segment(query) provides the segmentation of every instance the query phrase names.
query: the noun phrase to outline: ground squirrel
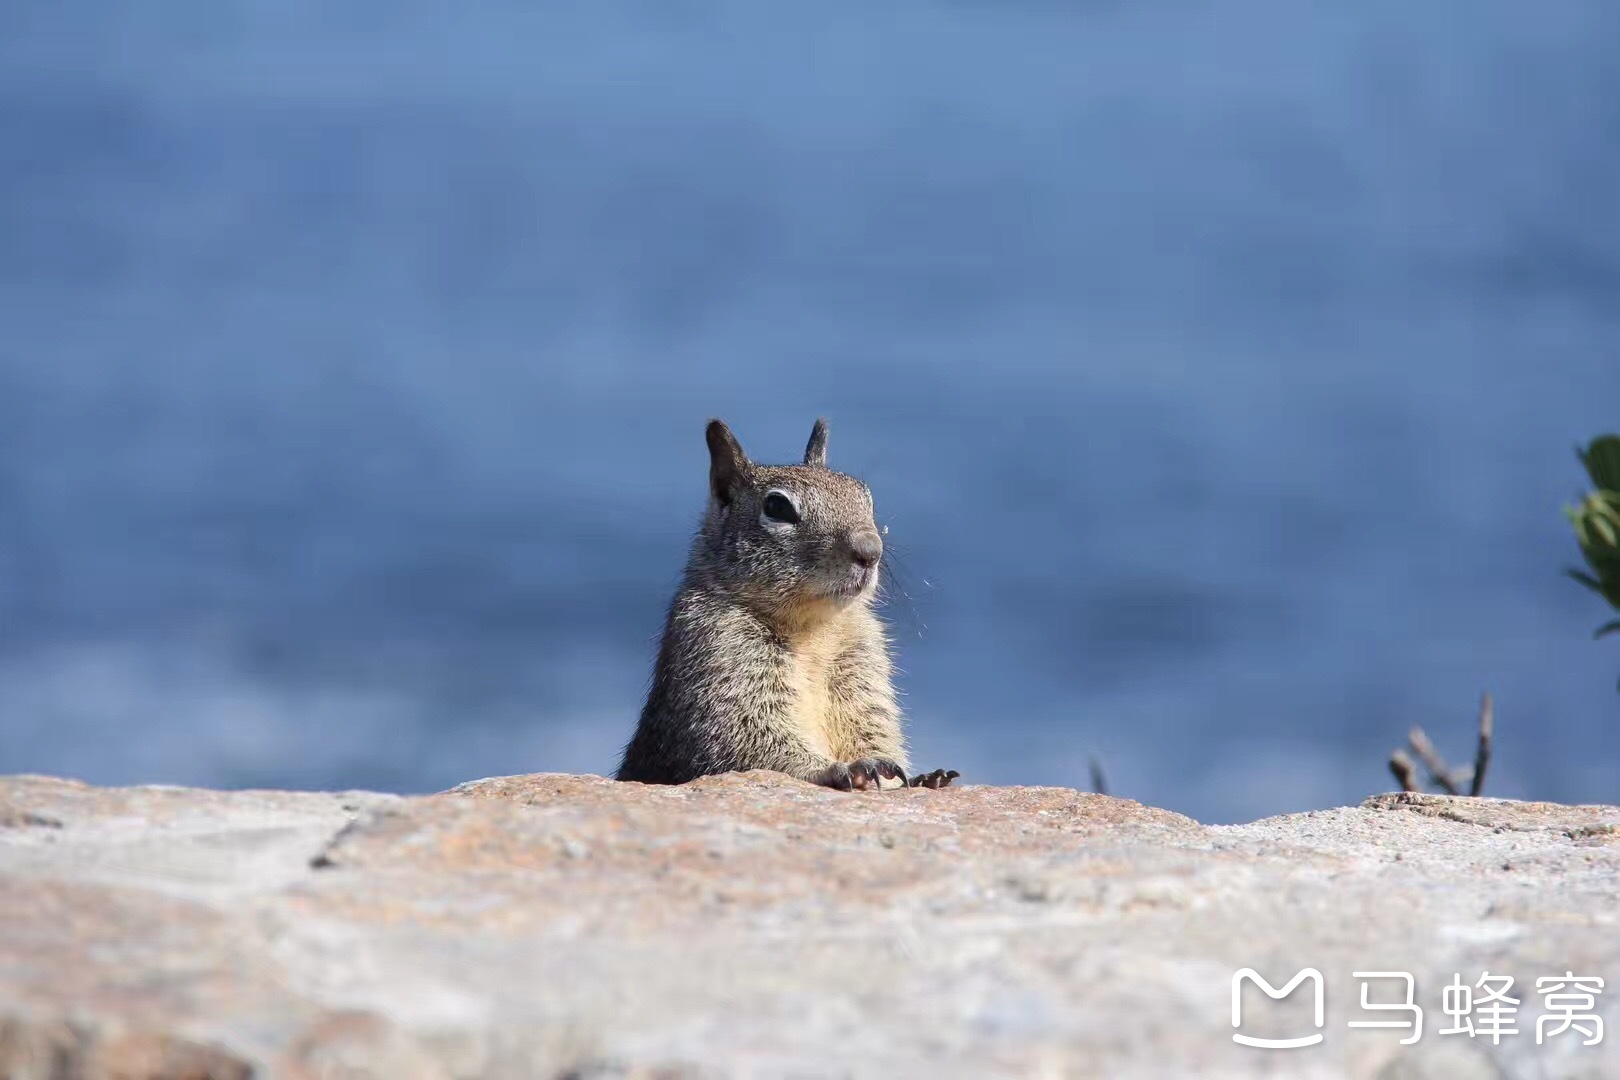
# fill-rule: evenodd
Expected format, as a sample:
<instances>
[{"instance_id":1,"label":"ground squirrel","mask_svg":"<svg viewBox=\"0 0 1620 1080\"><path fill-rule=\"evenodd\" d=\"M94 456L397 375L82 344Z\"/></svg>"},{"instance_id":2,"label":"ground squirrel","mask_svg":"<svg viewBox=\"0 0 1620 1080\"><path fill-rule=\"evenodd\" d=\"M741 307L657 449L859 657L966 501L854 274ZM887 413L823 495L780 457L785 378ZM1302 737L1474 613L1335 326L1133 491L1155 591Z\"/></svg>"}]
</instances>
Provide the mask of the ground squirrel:
<instances>
[{"instance_id":1,"label":"ground squirrel","mask_svg":"<svg viewBox=\"0 0 1620 1080\"><path fill-rule=\"evenodd\" d=\"M883 545L867 485L826 467L827 423L817 419L800 466L763 466L750 461L730 429L720 420L710 420L705 434L711 458L708 508L691 548L683 579L668 611L651 687L633 737L625 749L617 780L681 784L699 776L735 770L768 769L841 790L907 786L943 787L959 774L944 769L910 778L886 630L873 609Z\"/></svg>"}]
</instances>

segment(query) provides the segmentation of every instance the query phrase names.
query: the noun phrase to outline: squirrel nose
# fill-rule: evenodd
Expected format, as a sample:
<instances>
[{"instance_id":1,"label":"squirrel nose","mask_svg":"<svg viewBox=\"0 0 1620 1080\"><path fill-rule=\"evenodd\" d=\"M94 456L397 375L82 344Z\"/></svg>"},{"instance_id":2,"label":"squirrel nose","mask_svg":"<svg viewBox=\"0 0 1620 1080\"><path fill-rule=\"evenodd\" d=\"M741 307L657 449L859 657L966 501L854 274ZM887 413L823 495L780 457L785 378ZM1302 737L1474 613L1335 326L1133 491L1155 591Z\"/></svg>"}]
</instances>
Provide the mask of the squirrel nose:
<instances>
[{"instance_id":1,"label":"squirrel nose","mask_svg":"<svg viewBox=\"0 0 1620 1080\"><path fill-rule=\"evenodd\" d=\"M849 540L850 554L853 561L861 567L869 569L877 564L882 552L882 539L875 530L863 530L852 534Z\"/></svg>"}]
</instances>

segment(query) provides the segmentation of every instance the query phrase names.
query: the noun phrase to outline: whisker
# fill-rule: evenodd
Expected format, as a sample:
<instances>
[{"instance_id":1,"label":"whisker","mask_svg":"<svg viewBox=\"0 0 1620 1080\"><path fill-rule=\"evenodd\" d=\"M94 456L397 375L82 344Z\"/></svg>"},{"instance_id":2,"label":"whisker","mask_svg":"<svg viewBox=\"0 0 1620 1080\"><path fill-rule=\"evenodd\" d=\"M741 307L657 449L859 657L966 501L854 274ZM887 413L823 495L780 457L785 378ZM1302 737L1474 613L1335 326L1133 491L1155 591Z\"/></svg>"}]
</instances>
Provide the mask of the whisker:
<instances>
[{"instance_id":1,"label":"whisker","mask_svg":"<svg viewBox=\"0 0 1620 1080\"><path fill-rule=\"evenodd\" d=\"M911 582L910 570L905 566L908 560L905 551L886 537L884 544L884 554L879 577L879 595L882 602L905 611L914 631L920 639L928 629L919 612ZM923 586L929 589L934 588L933 584L925 579L921 579Z\"/></svg>"}]
</instances>

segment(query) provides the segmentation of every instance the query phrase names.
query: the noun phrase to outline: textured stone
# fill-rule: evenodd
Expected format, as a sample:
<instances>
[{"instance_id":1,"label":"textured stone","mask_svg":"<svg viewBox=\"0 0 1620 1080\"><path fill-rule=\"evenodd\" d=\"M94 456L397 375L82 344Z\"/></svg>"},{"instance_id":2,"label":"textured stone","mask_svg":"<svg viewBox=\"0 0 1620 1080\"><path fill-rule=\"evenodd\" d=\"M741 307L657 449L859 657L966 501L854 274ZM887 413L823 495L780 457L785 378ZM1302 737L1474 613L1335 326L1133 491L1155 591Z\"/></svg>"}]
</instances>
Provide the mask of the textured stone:
<instances>
[{"instance_id":1,"label":"textured stone","mask_svg":"<svg viewBox=\"0 0 1620 1080\"><path fill-rule=\"evenodd\" d=\"M1620 1001L1620 809L1407 795L1376 796L1362 805L1215 828L1133 802L1061 789L971 787L847 794L769 774L749 772L663 789L577 776L537 775L475 781L437 796L94 787L42 777L0 778L0 1075L8 1078L706 1076L1620 1076L1620 1032L1588 1048L1573 1030L1537 1046L1535 978L1571 972L1610 979L1598 1010L1612 1025ZM1320 1046L1265 1051L1232 1043L1232 974L1252 966L1277 986L1308 965L1324 975L1328 1015ZM1514 975L1520 1030L1500 1042L1441 1034L1441 989L1457 973L1471 984L1485 971ZM1410 971L1426 1016L1418 1044L1398 1046L1406 1032L1346 1027L1362 1013L1356 971ZM1275 1037L1312 1032L1304 987L1282 1002L1247 993L1244 1032ZM1393 1000L1394 984L1378 983L1372 1000Z\"/></svg>"}]
</instances>

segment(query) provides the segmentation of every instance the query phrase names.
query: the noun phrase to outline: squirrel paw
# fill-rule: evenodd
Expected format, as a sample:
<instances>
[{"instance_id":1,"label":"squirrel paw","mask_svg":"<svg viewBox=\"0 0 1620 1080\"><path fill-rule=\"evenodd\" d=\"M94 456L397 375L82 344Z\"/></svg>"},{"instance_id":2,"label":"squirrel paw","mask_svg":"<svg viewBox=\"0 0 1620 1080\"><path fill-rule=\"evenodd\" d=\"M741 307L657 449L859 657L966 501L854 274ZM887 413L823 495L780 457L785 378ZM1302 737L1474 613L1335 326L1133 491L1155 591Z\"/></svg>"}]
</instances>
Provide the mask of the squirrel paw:
<instances>
[{"instance_id":1,"label":"squirrel paw","mask_svg":"<svg viewBox=\"0 0 1620 1080\"><path fill-rule=\"evenodd\" d=\"M907 782L905 772L894 762L884 758L863 758L851 763L837 762L830 766L815 778L814 782L839 790L880 790L885 780L899 782L891 786L904 786Z\"/></svg>"},{"instance_id":2,"label":"squirrel paw","mask_svg":"<svg viewBox=\"0 0 1620 1080\"><path fill-rule=\"evenodd\" d=\"M930 773L922 773L910 778L908 787L942 788L949 786L952 780L961 774L955 770L937 769Z\"/></svg>"}]
</instances>

